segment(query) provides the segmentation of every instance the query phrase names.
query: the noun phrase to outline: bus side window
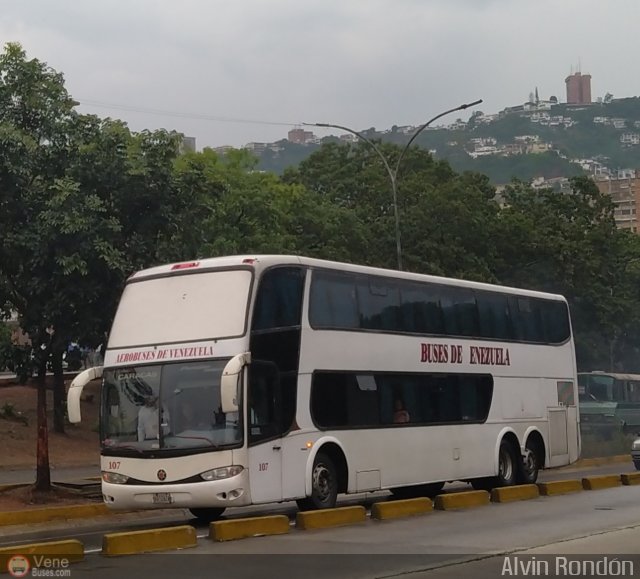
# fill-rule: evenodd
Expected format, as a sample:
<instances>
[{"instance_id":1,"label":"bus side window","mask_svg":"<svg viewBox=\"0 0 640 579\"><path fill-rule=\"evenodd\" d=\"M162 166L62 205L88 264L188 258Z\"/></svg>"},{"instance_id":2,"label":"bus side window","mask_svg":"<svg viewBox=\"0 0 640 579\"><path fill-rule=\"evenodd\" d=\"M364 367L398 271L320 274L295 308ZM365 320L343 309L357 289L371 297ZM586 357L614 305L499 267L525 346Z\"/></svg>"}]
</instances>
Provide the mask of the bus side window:
<instances>
[{"instance_id":1,"label":"bus side window","mask_svg":"<svg viewBox=\"0 0 640 579\"><path fill-rule=\"evenodd\" d=\"M640 402L640 382L632 381L628 381L628 401L631 402L636 402L634 403Z\"/></svg>"}]
</instances>

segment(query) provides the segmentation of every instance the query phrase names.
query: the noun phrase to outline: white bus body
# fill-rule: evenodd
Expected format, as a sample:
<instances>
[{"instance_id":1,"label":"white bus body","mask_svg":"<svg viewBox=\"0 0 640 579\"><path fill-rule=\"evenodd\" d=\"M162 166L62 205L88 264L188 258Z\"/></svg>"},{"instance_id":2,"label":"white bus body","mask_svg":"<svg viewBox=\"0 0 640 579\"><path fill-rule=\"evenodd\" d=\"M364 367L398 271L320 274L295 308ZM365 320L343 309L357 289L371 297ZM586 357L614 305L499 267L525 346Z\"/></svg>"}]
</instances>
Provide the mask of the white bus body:
<instances>
[{"instance_id":1,"label":"white bus body","mask_svg":"<svg viewBox=\"0 0 640 579\"><path fill-rule=\"evenodd\" d=\"M115 318L104 358L101 425L103 488L104 502L113 509L187 507L198 516L214 518L228 507L298 499L301 508L333 507L336 494L390 489L404 495L437 492L445 481L467 480L479 488L536 481L538 468L561 466L577 460L580 451L575 354L566 301L560 296L497 286L290 256L233 256L157 267L134 274L128 281ZM80 376L69 391L70 418L79 420L79 393L85 380ZM394 423L394 405L405 406L407 422ZM185 409L190 405L201 413L198 419Z\"/></svg>"}]
</instances>

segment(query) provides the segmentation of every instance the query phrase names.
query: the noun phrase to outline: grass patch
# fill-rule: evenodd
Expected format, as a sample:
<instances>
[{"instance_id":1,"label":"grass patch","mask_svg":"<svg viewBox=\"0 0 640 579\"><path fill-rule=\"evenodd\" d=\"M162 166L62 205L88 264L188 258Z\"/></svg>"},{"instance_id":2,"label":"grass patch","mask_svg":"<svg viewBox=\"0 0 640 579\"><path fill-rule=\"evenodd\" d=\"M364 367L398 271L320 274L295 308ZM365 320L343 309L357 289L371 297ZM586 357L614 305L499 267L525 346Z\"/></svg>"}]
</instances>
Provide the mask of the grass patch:
<instances>
[{"instance_id":1,"label":"grass patch","mask_svg":"<svg viewBox=\"0 0 640 579\"><path fill-rule=\"evenodd\" d=\"M610 429L603 431L594 430L582 434L582 458L595 458L619 455L630 454L633 441L638 437L634 434L625 434L620 430L611 431Z\"/></svg>"}]
</instances>

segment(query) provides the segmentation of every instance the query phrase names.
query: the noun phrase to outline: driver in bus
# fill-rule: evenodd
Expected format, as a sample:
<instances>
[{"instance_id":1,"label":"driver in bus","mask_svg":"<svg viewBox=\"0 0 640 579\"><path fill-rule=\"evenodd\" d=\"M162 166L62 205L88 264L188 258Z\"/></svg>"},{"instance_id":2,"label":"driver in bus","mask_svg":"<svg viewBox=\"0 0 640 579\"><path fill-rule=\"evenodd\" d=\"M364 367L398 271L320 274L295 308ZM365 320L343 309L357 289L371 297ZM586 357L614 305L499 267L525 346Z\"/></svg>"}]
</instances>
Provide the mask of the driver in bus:
<instances>
[{"instance_id":1,"label":"driver in bus","mask_svg":"<svg viewBox=\"0 0 640 579\"><path fill-rule=\"evenodd\" d=\"M150 395L145 398L145 404L140 409L138 413L138 441L151 440L157 440L159 437L159 425L160 419L159 414L158 397L155 395ZM168 434L169 414L167 409L163 408L162 416L163 422L163 434Z\"/></svg>"}]
</instances>

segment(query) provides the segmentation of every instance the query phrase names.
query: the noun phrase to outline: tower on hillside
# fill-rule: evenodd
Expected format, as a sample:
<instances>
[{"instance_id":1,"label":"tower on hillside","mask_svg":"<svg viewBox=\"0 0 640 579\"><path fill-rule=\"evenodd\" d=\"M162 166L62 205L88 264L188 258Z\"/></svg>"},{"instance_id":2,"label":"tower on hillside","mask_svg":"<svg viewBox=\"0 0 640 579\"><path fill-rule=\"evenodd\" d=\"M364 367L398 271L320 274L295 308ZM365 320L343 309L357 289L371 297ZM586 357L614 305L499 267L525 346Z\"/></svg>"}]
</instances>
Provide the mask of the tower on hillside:
<instances>
[{"instance_id":1,"label":"tower on hillside","mask_svg":"<svg viewBox=\"0 0 640 579\"><path fill-rule=\"evenodd\" d=\"M591 97L591 75L578 72L576 72L565 78L568 105L569 104L589 104L592 102Z\"/></svg>"}]
</instances>

